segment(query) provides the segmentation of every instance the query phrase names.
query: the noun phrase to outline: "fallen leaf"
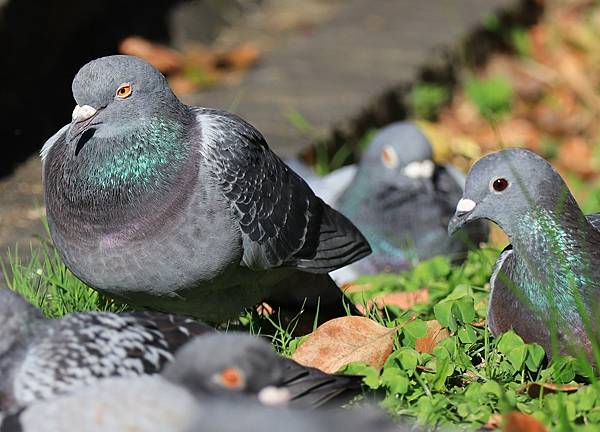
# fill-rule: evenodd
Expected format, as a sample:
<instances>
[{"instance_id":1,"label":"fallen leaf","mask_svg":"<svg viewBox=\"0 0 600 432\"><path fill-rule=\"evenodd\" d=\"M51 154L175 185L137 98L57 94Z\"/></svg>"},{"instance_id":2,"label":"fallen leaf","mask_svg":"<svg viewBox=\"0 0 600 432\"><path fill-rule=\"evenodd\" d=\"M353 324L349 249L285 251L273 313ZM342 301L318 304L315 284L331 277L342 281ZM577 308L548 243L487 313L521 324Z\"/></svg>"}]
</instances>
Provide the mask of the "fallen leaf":
<instances>
[{"instance_id":1,"label":"fallen leaf","mask_svg":"<svg viewBox=\"0 0 600 432\"><path fill-rule=\"evenodd\" d=\"M593 160L593 152L584 139L580 137L570 137L559 147L558 162L568 169L582 176L589 176L594 173Z\"/></svg>"},{"instance_id":2,"label":"fallen leaf","mask_svg":"<svg viewBox=\"0 0 600 432\"><path fill-rule=\"evenodd\" d=\"M399 328L387 328L370 319L363 317L347 316L328 321L317 328L295 352L291 358L303 365L317 368L327 373L334 373L347 364L354 362L363 362L377 369L381 369L393 350L394 335Z\"/></svg>"},{"instance_id":3,"label":"fallen leaf","mask_svg":"<svg viewBox=\"0 0 600 432\"><path fill-rule=\"evenodd\" d=\"M575 384L564 384L542 383L531 383L526 386L528 395L533 398L538 398L543 390L543 394L558 393L558 392L571 393L575 392L581 388L581 385Z\"/></svg>"},{"instance_id":4,"label":"fallen leaf","mask_svg":"<svg viewBox=\"0 0 600 432\"><path fill-rule=\"evenodd\" d=\"M507 413L503 416L502 427L502 432L546 432L547 430L543 424L538 420L532 416L516 411Z\"/></svg>"},{"instance_id":5,"label":"fallen leaf","mask_svg":"<svg viewBox=\"0 0 600 432\"><path fill-rule=\"evenodd\" d=\"M215 58L215 66L218 69L233 70L242 70L247 69L256 64L259 58L259 52L257 46L251 42L246 42L238 47L221 53L217 54Z\"/></svg>"},{"instance_id":6,"label":"fallen leaf","mask_svg":"<svg viewBox=\"0 0 600 432\"><path fill-rule=\"evenodd\" d=\"M389 293L375 296L370 300L369 307L374 304L380 309L387 305L393 305L398 307L403 310L406 310L417 304L427 303L429 300L429 292L427 288L422 288L415 291L406 291Z\"/></svg>"},{"instance_id":7,"label":"fallen leaf","mask_svg":"<svg viewBox=\"0 0 600 432\"><path fill-rule=\"evenodd\" d=\"M426 335L416 340L415 349L417 351L431 354L437 343L446 338L450 336L450 332L445 328L441 326L437 320L429 320L431 321L426 321L427 331Z\"/></svg>"},{"instance_id":8,"label":"fallen leaf","mask_svg":"<svg viewBox=\"0 0 600 432\"><path fill-rule=\"evenodd\" d=\"M138 36L131 36L122 40L119 45L118 50L121 54L132 55L143 59L157 68L161 72L165 74L170 74L181 70L183 66L183 59L181 54L174 50L163 45L152 42Z\"/></svg>"},{"instance_id":9,"label":"fallen leaf","mask_svg":"<svg viewBox=\"0 0 600 432\"><path fill-rule=\"evenodd\" d=\"M498 413L496 413L491 415L487 421L481 428L485 430L495 430L500 428L502 423L502 415Z\"/></svg>"},{"instance_id":10,"label":"fallen leaf","mask_svg":"<svg viewBox=\"0 0 600 432\"><path fill-rule=\"evenodd\" d=\"M350 282L349 283L345 283L339 288L345 293L352 293L370 291L368 290L372 289L372 284L368 283L358 284Z\"/></svg>"}]
</instances>

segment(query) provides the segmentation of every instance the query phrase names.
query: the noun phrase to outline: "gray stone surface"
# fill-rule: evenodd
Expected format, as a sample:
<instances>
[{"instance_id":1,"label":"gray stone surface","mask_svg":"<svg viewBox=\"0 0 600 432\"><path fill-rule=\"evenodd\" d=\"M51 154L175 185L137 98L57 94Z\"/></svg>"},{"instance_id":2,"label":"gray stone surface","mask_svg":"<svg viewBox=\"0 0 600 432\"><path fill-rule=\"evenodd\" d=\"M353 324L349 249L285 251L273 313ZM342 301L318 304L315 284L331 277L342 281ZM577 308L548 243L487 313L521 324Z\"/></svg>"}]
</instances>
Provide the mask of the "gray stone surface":
<instances>
[{"instance_id":1,"label":"gray stone surface","mask_svg":"<svg viewBox=\"0 0 600 432\"><path fill-rule=\"evenodd\" d=\"M234 110L261 130L272 147L281 155L290 155L298 152L318 138L326 138L352 128L359 122L362 129L395 120L394 113L374 119L364 117L365 108L383 104L383 95L412 81L418 76L420 67L439 56L442 48L454 48L487 15L501 8L512 8L519 0L305 0L264 0L255 13L247 15L228 31L218 37L217 44L230 45L245 39L258 40L262 55L260 64L246 75L220 87L184 98L188 103ZM35 234L45 235L39 219L42 203L39 159L34 156L12 175L0 181L0 258L5 259L5 251L19 243L20 251L27 250ZM310 133L301 132L292 125L287 114L293 111L300 113L314 128ZM392 100L391 105L399 105L399 101ZM56 123L57 130L64 123ZM4 279L0 273L0 285Z\"/></svg>"},{"instance_id":2,"label":"gray stone surface","mask_svg":"<svg viewBox=\"0 0 600 432\"><path fill-rule=\"evenodd\" d=\"M349 0L339 6L331 18L310 31L281 40L278 47L238 84L201 93L187 98L189 103L226 109L234 105L236 112L261 130L272 147L280 154L289 155L297 152L312 141L313 136L300 131L291 124L287 117L290 111L297 111L316 129L315 134L325 137L337 128L345 128L370 103L387 90L414 79L420 69L437 48L452 48L487 15L498 9L516 4L515 0L429 0Z\"/></svg>"}]
</instances>

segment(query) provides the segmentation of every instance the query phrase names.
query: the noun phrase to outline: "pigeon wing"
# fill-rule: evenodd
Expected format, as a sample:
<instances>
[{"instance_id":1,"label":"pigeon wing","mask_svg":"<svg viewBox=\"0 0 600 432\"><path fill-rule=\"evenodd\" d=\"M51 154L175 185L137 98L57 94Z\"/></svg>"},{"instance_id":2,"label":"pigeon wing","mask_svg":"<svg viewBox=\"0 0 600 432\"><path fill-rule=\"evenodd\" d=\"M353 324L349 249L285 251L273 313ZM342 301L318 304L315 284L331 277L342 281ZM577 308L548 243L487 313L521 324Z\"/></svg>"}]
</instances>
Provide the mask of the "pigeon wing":
<instances>
[{"instance_id":1,"label":"pigeon wing","mask_svg":"<svg viewBox=\"0 0 600 432\"><path fill-rule=\"evenodd\" d=\"M74 389L111 376L134 376L159 372L167 361L171 361L173 352L180 346L195 335L200 334L211 329L188 318L156 313L142 312L125 314L99 313L75 313L50 323L47 329L40 334L25 358L14 379L15 393L22 402L30 402L39 399L46 399L57 394L70 392Z\"/></svg>"},{"instance_id":2,"label":"pigeon wing","mask_svg":"<svg viewBox=\"0 0 600 432\"><path fill-rule=\"evenodd\" d=\"M269 148L261 134L253 127L235 115L215 110L197 109L197 116L202 132L204 155L225 197L230 201L241 230L244 249L243 264L251 268L265 269L282 266L294 266L310 272L326 273L351 263L369 254L371 249L362 234L347 218L331 208L315 195L305 182L282 162Z\"/></svg>"}]
</instances>

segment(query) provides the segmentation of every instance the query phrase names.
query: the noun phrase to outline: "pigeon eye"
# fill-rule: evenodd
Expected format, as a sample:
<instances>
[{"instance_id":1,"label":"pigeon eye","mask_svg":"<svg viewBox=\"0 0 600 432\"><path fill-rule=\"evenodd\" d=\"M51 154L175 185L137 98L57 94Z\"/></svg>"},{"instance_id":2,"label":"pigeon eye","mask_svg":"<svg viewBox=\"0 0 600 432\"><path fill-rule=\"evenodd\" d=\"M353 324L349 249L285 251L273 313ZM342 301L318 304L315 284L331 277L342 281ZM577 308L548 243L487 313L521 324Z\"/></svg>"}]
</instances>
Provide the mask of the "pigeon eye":
<instances>
[{"instance_id":1,"label":"pigeon eye","mask_svg":"<svg viewBox=\"0 0 600 432\"><path fill-rule=\"evenodd\" d=\"M503 178L498 178L492 181L492 186L493 190L497 192L501 192L505 190L509 185L509 183L507 179Z\"/></svg>"},{"instance_id":2,"label":"pigeon eye","mask_svg":"<svg viewBox=\"0 0 600 432\"><path fill-rule=\"evenodd\" d=\"M231 389L238 390L242 388L245 382L243 374L240 369L233 367L229 367L221 370L220 373L220 383L225 387Z\"/></svg>"},{"instance_id":3,"label":"pigeon eye","mask_svg":"<svg viewBox=\"0 0 600 432\"><path fill-rule=\"evenodd\" d=\"M394 149L390 146L385 146L382 151L381 157L383 162L385 166L391 169L395 168L398 164L398 157Z\"/></svg>"},{"instance_id":4,"label":"pigeon eye","mask_svg":"<svg viewBox=\"0 0 600 432\"><path fill-rule=\"evenodd\" d=\"M123 99L127 98L128 97L132 94L132 85L128 83L124 83L120 85L116 91L116 97Z\"/></svg>"}]
</instances>

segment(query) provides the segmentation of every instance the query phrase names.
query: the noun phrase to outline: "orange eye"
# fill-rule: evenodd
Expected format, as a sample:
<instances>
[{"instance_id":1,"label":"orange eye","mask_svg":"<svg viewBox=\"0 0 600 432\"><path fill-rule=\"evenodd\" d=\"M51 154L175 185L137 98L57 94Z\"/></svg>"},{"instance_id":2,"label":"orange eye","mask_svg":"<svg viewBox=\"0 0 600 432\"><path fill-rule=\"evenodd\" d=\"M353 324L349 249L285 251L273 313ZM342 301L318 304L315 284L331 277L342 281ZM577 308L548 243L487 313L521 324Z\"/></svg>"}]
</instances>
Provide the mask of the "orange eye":
<instances>
[{"instance_id":1,"label":"orange eye","mask_svg":"<svg viewBox=\"0 0 600 432\"><path fill-rule=\"evenodd\" d=\"M381 157L383 162L385 166L392 169L396 167L398 164L398 157L394 149L390 146L385 146L382 151Z\"/></svg>"},{"instance_id":2,"label":"orange eye","mask_svg":"<svg viewBox=\"0 0 600 432\"><path fill-rule=\"evenodd\" d=\"M225 368L221 370L220 374L220 378L221 384L225 387L232 389L240 389L244 384L244 378L242 372L238 368L230 367L229 368Z\"/></svg>"},{"instance_id":3,"label":"orange eye","mask_svg":"<svg viewBox=\"0 0 600 432\"><path fill-rule=\"evenodd\" d=\"M116 92L116 96L120 98L124 99L128 97L132 94L132 85L128 83L122 83L118 88Z\"/></svg>"}]
</instances>

